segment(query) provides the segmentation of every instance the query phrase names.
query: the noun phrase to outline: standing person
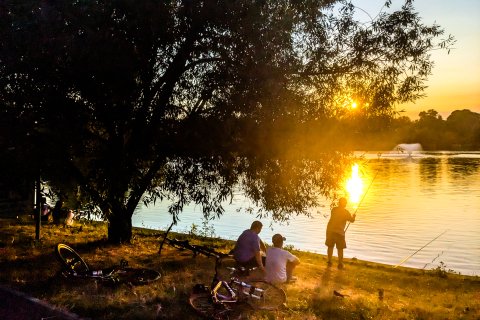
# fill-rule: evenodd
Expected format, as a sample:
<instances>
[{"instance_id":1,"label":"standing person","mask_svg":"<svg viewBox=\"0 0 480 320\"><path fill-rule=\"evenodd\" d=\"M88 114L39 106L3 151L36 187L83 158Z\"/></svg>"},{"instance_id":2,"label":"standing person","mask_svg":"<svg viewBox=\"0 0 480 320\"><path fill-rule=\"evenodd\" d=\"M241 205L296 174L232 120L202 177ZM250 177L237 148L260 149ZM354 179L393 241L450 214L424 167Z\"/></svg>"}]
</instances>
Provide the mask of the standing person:
<instances>
[{"instance_id":1,"label":"standing person","mask_svg":"<svg viewBox=\"0 0 480 320\"><path fill-rule=\"evenodd\" d=\"M349 211L346 209L347 199L343 197L339 199L339 206L332 208L330 219L327 226L326 233L326 238L325 245L329 248L327 249L328 259L328 263L329 268L332 264L332 257L334 248L336 245L338 256L338 269L344 269L343 258L343 251L346 247L345 232L346 221L354 222L356 216L355 214L351 215Z\"/></svg>"},{"instance_id":2,"label":"standing person","mask_svg":"<svg viewBox=\"0 0 480 320\"><path fill-rule=\"evenodd\" d=\"M260 238L258 234L261 232L263 226L260 221L254 221L251 225L250 229L244 230L237 240L234 249L232 250L234 258L239 265L249 268L254 267L258 267L260 270L265 271L264 264L262 257L262 252L266 251L265 245Z\"/></svg>"},{"instance_id":3,"label":"standing person","mask_svg":"<svg viewBox=\"0 0 480 320\"><path fill-rule=\"evenodd\" d=\"M269 282L275 284L280 283L284 283L290 281L297 280L292 274L294 269L301 261L294 255L286 250L282 249L284 241L287 239L280 234L275 234L272 238L273 247L268 247L266 255L266 266L265 264L266 275L265 279Z\"/></svg>"}]
</instances>

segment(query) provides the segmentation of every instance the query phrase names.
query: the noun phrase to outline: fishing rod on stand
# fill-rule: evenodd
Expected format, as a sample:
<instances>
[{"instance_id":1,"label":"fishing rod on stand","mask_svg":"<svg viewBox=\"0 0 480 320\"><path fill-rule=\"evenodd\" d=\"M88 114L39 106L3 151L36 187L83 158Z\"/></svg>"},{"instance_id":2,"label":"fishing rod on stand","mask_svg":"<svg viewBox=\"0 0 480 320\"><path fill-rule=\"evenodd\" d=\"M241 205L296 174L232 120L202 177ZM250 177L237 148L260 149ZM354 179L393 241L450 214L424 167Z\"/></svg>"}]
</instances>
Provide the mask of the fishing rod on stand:
<instances>
[{"instance_id":1,"label":"fishing rod on stand","mask_svg":"<svg viewBox=\"0 0 480 320\"><path fill-rule=\"evenodd\" d=\"M416 254L422 250L434 241L447 232L450 229L448 229L446 230L437 236L422 247L407 257L403 259L403 260L393 267L394 268L396 268L403 264L403 263L407 261Z\"/></svg>"},{"instance_id":2,"label":"fishing rod on stand","mask_svg":"<svg viewBox=\"0 0 480 320\"><path fill-rule=\"evenodd\" d=\"M354 213L352 214L356 215L357 212L365 197L373 183L373 182L377 176L379 172L378 168L377 170L374 177L371 181L367 189L362 197L362 198L359 203ZM348 230L350 223L349 221L344 231L345 233Z\"/></svg>"}]
</instances>

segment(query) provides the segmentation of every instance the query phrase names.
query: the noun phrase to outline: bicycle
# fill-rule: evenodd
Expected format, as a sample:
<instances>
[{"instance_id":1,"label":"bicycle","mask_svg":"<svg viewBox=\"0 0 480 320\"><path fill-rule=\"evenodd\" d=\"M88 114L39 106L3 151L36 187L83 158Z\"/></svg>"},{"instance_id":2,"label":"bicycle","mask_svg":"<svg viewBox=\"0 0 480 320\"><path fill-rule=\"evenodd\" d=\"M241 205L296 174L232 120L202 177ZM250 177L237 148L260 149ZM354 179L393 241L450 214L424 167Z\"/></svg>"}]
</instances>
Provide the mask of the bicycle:
<instances>
[{"instance_id":1,"label":"bicycle","mask_svg":"<svg viewBox=\"0 0 480 320\"><path fill-rule=\"evenodd\" d=\"M143 268L134 268L128 267L128 262L122 258L120 265L116 265L111 267L92 271L88 265L73 248L65 244L60 243L55 246L55 253L61 262L63 266L61 273L65 278L92 279L98 280L105 284L114 285L122 283L126 283L132 285L144 285L152 282L160 278L160 273L154 270Z\"/></svg>"},{"instance_id":2,"label":"bicycle","mask_svg":"<svg viewBox=\"0 0 480 320\"><path fill-rule=\"evenodd\" d=\"M239 278L249 276L249 272L256 268L246 269L236 266L233 259L227 259L217 258L215 266L215 274L210 288L202 285L196 285L189 299L189 303L194 310L199 314L205 317L213 319L240 319L255 310L275 310L284 305L286 301L286 295L283 289L263 280L242 280ZM228 275L226 278L221 276L222 271L227 271ZM247 305L250 310L246 309Z\"/></svg>"}]
</instances>

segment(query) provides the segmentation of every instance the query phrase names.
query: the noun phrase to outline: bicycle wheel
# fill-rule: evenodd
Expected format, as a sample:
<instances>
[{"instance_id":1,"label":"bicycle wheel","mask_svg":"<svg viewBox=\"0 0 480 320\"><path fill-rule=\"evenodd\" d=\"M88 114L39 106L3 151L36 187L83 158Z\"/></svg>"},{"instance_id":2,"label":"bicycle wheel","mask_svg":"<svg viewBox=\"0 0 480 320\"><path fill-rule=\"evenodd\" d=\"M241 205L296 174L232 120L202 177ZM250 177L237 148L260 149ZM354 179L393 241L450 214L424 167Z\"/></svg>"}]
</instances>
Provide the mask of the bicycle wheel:
<instances>
[{"instance_id":1,"label":"bicycle wheel","mask_svg":"<svg viewBox=\"0 0 480 320\"><path fill-rule=\"evenodd\" d=\"M248 281L248 284L256 288L251 295L247 295L247 301L254 309L265 310L273 310L277 309L281 306L286 302L286 295L283 289L279 288L272 284L262 280L256 280L252 281Z\"/></svg>"},{"instance_id":2,"label":"bicycle wheel","mask_svg":"<svg viewBox=\"0 0 480 320\"><path fill-rule=\"evenodd\" d=\"M65 267L69 272L73 272L77 274L83 274L90 270L85 261L81 258L77 252L66 244L58 244L55 248L56 256L61 260Z\"/></svg>"},{"instance_id":3,"label":"bicycle wheel","mask_svg":"<svg viewBox=\"0 0 480 320\"><path fill-rule=\"evenodd\" d=\"M142 268L122 268L114 271L107 281L111 281L115 283L128 283L134 285L144 285L152 282L159 279L161 277L160 273L154 270Z\"/></svg>"},{"instance_id":4,"label":"bicycle wheel","mask_svg":"<svg viewBox=\"0 0 480 320\"><path fill-rule=\"evenodd\" d=\"M210 293L206 292L207 293L192 293L189 298L189 303L192 308L201 316L207 319L222 320L234 320L247 319L252 312L251 306L240 303L234 303L227 305L219 303L220 304L213 304Z\"/></svg>"}]
</instances>

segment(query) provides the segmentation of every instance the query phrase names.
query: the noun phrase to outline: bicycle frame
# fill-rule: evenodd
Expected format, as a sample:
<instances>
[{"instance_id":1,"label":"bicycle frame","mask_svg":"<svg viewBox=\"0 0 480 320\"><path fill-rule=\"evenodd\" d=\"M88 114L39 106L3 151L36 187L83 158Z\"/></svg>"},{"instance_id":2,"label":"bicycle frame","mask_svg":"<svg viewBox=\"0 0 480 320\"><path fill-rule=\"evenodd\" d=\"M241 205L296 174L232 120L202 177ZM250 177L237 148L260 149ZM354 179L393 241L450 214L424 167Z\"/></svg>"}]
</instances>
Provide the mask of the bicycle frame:
<instances>
[{"instance_id":1,"label":"bicycle frame","mask_svg":"<svg viewBox=\"0 0 480 320\"><path fill-rule=\"evenodd\" d=\"M237 273L245 273L245 269L237 266L233 267L229 266L229 262L236 263L234 259L227 259L226 261L217 257L215 265L215 274L209 290L203 284L194 289L189 299L189 304L199 313L205 317L213 319L240 319L243 315L256 310L275 310L282 306L286 300L286 296L284 291L276 286L261 279L253 279L243 281ZM252 269L246 269L247 272Z\"/></svg>"},{"instance_id":2,"label":"bicycle frame","mask_svg":"<svg viewBox=\"0 0 480 320\"><path fill-rule=\"evenodd\" d=\"M236 303L238 300L238 296L236 293L226 281L218 281L214 288L211 291L212 299L214 303ZM229 292L230 296L230 297L221 294L220 295L219 290L223 287Z\"/></svg>"},{"instance_id":3,"label":"bicycle frame","mask_svg":"<svg viewBox=\"0 0 480 320\"><path fill-rule=\"evenodd\" d=\"M195 245L190 243L189 240L184 240L165 238L165 242L170 245L180 250L184 250L186 249L192 251L194 258L199 254L209 257L213 257L217 259L223 258L229 256L228 254L216 251L213 249L203 245Z\"/></svg>"},{"instance_id":4,"label":"bicycle frame","mask_svg":"<svg viewBox=\"0 0 480 320\"><path fill-rule=\"evenodd\" d=\"M219 280L212 290L211 293L214 303L235 303L244 298L248 299L249 298L258 299L258 300L262 298L264 290L242 281L234 277L231 277L230 282ZM223 286L228 292L229 296L219 293L219 291Z\"/></svg>"},{"instance_id":5,"label":"bicycle frame","mask_svg":"<svg viewBox=\"0 0 480 320\"><path fill-rule=\"evenodd\" d=\"M68 273L68 275L73 277L80 278L88 278L99 279L103 281L109 281L114 279L113 275L117 272L121 272L122 268L115 266L114 267L105 269L94 270L90 270L85 272L76 272L72 270L64 270L64 272Z\"/></svg>"}]
</instances>

